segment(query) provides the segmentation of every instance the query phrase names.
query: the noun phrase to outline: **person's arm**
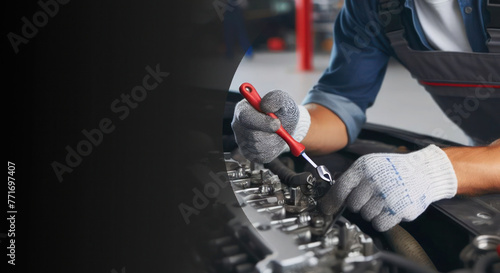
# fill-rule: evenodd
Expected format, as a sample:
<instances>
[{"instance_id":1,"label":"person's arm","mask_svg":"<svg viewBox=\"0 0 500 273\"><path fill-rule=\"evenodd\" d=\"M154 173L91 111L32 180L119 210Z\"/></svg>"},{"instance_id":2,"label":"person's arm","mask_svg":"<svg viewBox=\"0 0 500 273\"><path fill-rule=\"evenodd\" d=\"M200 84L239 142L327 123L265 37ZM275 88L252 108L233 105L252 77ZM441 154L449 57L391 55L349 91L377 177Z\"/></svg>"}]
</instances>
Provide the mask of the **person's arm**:
<instances>
[{"instance_id":1,"label":"person's arm","mask_svg":"<svg viewBox=\"0 0 500 273\"><path fill-rule=\"evenodd\" d=\"M366 121L365 110L372 105L383 81L389 57L393 53L389 43L382 30L383 26L377 24L376 18L378 1L360 1L350 0L345 3L336 20L334 27L334 43L331 54L330 63L318 82L307 95L302 103L308 109L311 120L309 130L302 142L306 147L308 153L317 155L330 153L341 149L355 141L363 125ZM368 32L376 27L380 27L380 31Z\"/></svg>"},{"instance_id":2,"label":"person's arm","mask_svg":"<svg viewBox=\"0 0 500 273\"><path fill-rule=\"evenodd\" d=\"M385 231L402 221L412 221L425 211L430 204L439 200L452 198L456 195L477 195L491 193L500 193L500 139L486 147L451 147L442 149L433 144L421 149L407 154L389 153L376 153L365 155L357 159L342 175L319 202L320 211L328 215L334 214L345 204L352 212L359 212L365 221L371 221L376 230Z\"/></svg>"},{"instance_id":3,"label":"person's arm","mask_svg":"<svg viewBox=\"0 0 500 273\"><path fill-rule=\"evenodd\" d=\"M327 154L341 149L348 144L348 136L346 126L342 120L333 112L327 108L318 104L313 103L305 105L306 108L309 112L311 119L311 124L308 133L302 142L307 148L308 153L313 155L318 154ZM324 137L326 136L336 136L334 137Z\"/></svg>"},{"instance_id":4,"label":"person's arm","mask_svg":"<svg viewBox=\"0 0 500 273\"><path fill-rule=\"evenodd\" d=\"M500 138L488 146L480 147L452 147L443 149L452 163L457 179L457 194L462 195L477 195L495 192L500 193Z\"/></svg>"}]
</instances>

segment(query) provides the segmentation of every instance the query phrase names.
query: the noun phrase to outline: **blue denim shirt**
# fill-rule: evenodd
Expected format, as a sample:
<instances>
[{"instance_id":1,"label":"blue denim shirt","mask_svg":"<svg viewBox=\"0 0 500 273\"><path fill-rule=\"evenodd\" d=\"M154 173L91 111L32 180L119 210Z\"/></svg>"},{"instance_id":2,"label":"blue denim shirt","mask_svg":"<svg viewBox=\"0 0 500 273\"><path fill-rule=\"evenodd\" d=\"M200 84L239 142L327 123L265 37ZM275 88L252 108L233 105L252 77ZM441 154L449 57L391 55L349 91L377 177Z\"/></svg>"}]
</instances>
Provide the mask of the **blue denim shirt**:
<instances>
[{"instance_id":1,"label":"blue denim shirt","mask_svg":"<svg viewBox=\"0 0 500 273\"><path fill-rule=\"evenodd\" d=\"M304 99L302 104L315 103L325 106L338 115L346 125L350 144L356 139L363 125L366 121L366 109L373 104L381 86L386 70L388 61L391 56L397 59L396 55L384 33L384 29L378 18L378 0L346 0L344 6L338 16L334 25L334 45L332 49L329 66L324 72L317 83ZM486 25L489 21L489 15L486 9L485 0L458 0L461 10L466 30L472 50L476 52L488 52L486 42L489 37L486 30ZM402 13L402 22L405 27L405 36L411 48L415 50L433 50L426 39L416 13L414 0L407 0ZM465 12L466 7L471 7L472 11L468 8L469 13Z\"/></svg>"}]
</instances>

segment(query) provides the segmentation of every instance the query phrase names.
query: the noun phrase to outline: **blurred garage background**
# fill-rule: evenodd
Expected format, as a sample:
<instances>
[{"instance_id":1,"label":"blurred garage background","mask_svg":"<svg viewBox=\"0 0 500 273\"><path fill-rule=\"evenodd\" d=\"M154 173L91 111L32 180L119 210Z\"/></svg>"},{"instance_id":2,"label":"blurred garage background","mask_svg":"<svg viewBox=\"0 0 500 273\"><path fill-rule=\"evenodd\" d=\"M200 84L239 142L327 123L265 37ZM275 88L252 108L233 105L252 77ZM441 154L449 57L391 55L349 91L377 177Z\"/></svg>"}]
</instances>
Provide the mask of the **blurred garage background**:
<instances>
[{"instance_id":1,"label":"blurred garage background","mask_svg":"<svg viewBox=\"0 0 500 273\"><path fill-rule=\"evenodd\" d=\"M299 60L297 41L302 41L297 36L298 23L296 19L300 9L296 9L302 0L236 0L223 7L222 11L225 17L230 14L234 15L240 12L245 22L240 30L236 30L239 35L231 34L228 40L226 32L225 43L218 48L227 53L228 46L233 48L235 52L241 50L246 38L251 46L239 64L232 80L230 90L235 92L241 83L246 82L252 83L262 95L273 89L279 89L289 92L299 104L306 94L318 80L324 69L328 66L331 46L333 41L332 32L335 19L343 5L343 0L311 0L310 25L312 45L312 52L309 69L304 69ZM434 102L429 94L410 76L409 72L396 61L391 60L380 92L373 107L367 109L367 121L373 123L380 124L457 142L468 146L470 140L460 129L447 118ZM265 22L265 27L250 39L246 34L245 26L256 22ZM243 33L246 37L240 37Z\"/></svg>"}]
</instances>

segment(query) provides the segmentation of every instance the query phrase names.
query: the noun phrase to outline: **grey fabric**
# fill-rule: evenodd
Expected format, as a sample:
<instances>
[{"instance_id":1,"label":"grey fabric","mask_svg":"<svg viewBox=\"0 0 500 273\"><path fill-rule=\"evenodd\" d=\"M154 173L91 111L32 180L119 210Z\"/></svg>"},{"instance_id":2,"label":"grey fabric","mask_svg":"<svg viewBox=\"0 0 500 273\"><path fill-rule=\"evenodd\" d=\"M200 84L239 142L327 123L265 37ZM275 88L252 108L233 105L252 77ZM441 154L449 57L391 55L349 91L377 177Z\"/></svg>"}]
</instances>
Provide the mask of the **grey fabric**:
<instances>
[{"instance_id":1,"label":"grey fabric","mask_svg":"<svg viewBox=\"0 0 500 273\"><path fill-rule=\"evenodd\" d=\"M445 114L471 138L473 146L479 146L488 145L500 137L500 98L488 98L482 99L478 97L454 97L433 95L432 97L442 110L444 109Z\"/></svg>"},{"instance_id":2,"label":"grey fabric","mask_svg":"<svg viewBox=\"0 0 500 273\"><path fill-rule=\"evenodd\" d=\"M349 145L355 141L361 130L363 125L366 121L366 115L355 103L348 99L344 97L338 95L325 92L315 89L310 91L304 99L302 103L303 105L311 103L319 104L327 108L333 112L343 121L346 126L348 134L349 140Z\"/></svg>"},{"instance_id":3,"label":"grey fabric","mask_svg":"<svg viewBox=\"0 0 500 273\"><path fill-rule=\"evenodd\" d=\"M236 141L243 155L249 160L261 163L268 163L278 156L286 149L287 145L285 141L275 133L281 124L288 133L293 134L299 120L299 110L297 105L293 100L286 92L278 90L274 90L265 95L262 99L261 104L261 109L267 113L273 112L279 119L274 119L266 115L255 110L246 100L242 100L236 105L232 123L232 127L235 135Z\"/></svg>"},{"instance_id":4,"label":"grey fabric","mask_svg":"<svg viewBox=\"0 0 500 273\"><path fill-rule=\"evenodd\" d=\"M425 51L417 51L410 48L404 37L404 30L386 33L400 61L431 95L443 112L477 144L484 144L489 143L493 140L500 138L500 121L499 117L500 95L500 53Z\"/></svg>"},{"instance_id":5,"label":"grey fabric","mask_svg":"<svg viewBox=\"0 0 500 273\"><path fill-rule=\"evenodd\" d=\"M386 33L396 54L399 60L410 72L413 77L421 81L429 82L450 83L478 84L500 84L500 66L499 68L500 53L462 52L432 51L420 51L411 49L404 37L404 30ZM461 88L455 88L455 93L449 95L471 95L469 94L462 94ZM432 93L437 91L432 90L428 91ZM491 95L496 97L496 94Z\"/></svg>"},{"instance_id":6,"label":"grey fabric","mask_svg":"<svg viewBox=\"0 0 500 273\"><path fill-rule=\"evenodd\" d=\"M489 52L500 53L500 29L488 28L488 32L490 35L490 39L488 43Z\"/></svg>"},{"instance_id":7,"label":"grey fabric","mask_svg":"<svg viewBox=\"0 0 500 273\"><path fill-rule=\"evenodd\" d=\"M268 113L273 113L280 119L281 123L284 128L288 133L293 134L293 131L295 128L299 119L299 110L297 105L294 100L290 97L288 93L280 90L275 90L268 93L262 98L261 105L261 111Z\"/></svg>"}]
</instances>

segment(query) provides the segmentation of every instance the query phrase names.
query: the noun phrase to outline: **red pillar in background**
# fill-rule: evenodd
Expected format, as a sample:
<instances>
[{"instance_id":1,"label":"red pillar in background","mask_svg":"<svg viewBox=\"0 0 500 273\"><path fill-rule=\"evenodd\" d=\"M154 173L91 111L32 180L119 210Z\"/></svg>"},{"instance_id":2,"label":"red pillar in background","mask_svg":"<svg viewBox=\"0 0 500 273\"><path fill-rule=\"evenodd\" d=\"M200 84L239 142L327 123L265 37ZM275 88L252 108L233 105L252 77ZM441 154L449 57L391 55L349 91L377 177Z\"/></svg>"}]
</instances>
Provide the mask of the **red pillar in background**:
<instances>
[{"instance_id":1,"label":"red pillar in background","mask_svg":"<svg viewBox=\"0 0 500 273\"><path fill-rule=\"evenodd\" d=\"M298 60L298 69L302 71L308 71L313 69L312 61L313 51L312 24L312 0L295 0L296 16L296 43L297 45L296 52Z\"/></svg>"}]
</instances>

